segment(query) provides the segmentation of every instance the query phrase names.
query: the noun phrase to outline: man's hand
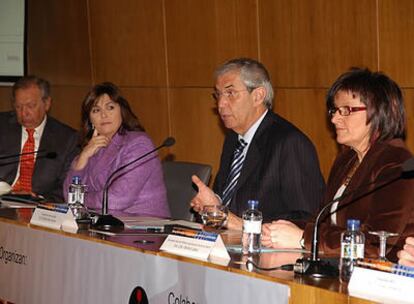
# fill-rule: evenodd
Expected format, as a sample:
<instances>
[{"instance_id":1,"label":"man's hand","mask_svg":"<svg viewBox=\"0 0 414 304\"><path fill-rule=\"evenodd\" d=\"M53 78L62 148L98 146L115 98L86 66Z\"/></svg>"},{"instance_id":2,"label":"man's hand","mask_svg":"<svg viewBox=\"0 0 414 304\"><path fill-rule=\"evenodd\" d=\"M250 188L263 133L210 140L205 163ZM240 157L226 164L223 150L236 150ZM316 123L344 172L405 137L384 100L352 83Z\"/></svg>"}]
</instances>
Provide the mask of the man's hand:
<instances>
[{"instance_id":1,"label":"man's hand","mask_svg":"<svg viewBox=\"0 0 414 304\"><path fill-rule=\"evenodd\" d=\"M237 230L241 231L243 228L243 222L242 218L239 217L229 211L228 215L227 224L227 228L233 230Z\"/></svg>"},{"instance_id":2,"label":"man's hand","mask_svg":"<svg viewBox=\"0 0 414 304\"><path fill-rule=\"evenodd\" d=\"M193 209L197 212L200 213L205 205L216 205L220 204L220 202L218 198L214 192L208 187L195 175L193 175L192 178L193 183L198 187L198 192L196 196L191 200L190 204Z\"/></svg>"}]
</instances>

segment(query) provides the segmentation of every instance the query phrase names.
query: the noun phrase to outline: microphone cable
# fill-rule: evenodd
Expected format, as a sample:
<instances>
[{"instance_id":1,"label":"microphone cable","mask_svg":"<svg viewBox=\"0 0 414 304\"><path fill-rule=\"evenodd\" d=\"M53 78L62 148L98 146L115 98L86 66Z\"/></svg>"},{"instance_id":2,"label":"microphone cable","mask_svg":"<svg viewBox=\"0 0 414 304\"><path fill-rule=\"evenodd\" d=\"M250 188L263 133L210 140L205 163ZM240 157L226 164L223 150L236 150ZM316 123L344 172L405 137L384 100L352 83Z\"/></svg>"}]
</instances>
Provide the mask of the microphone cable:
<instances>
[{"instance_id":1,"label":"microphone cable","mask_svg":"<svg viewBox=\"0 0 414 304\"><path fill-rule=\"evenodd\" d=\"M246 262L246 267L247 269L251 269L252 267L250 266L253 266L253 268L263 271L273 271L278 270L289 271L293 271L295 265L293 264L285 264L280 266L267 268L266 267L262 267L258 265L254 262L252 260L248 259Z\"/></svg>"}]
</instances>

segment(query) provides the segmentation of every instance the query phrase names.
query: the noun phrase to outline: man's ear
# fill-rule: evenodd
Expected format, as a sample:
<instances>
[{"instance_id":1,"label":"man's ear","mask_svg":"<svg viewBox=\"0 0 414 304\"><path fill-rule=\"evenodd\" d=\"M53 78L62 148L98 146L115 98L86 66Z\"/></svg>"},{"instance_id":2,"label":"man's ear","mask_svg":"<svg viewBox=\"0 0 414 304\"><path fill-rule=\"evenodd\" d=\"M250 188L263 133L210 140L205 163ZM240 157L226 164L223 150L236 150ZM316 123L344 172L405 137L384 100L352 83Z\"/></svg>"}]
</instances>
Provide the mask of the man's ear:
<instances>
[{"instance_id":1,"label":"man's ear","mask_svg":"<svg viewBox=\"0 0 414 304\"><path fill-rule=\"evenodd\" d=\"M48 112L51 106L52 102L52 101L51 97L48 97L45 101L44 99L46 112Z\"/></svg>"},{"instance_id":2,"label":"man's ear","mask_svg":"<svg viewBox=\"0 0 414 304\"><path fill-rule=\"evenodd\" d=\"M257 87L259 88L255 88L252 93L253 95L253 99L256 105L257 104L263 104L263 102L266 96L266 89L263 87Z\"/></svg>"}]
</instances>

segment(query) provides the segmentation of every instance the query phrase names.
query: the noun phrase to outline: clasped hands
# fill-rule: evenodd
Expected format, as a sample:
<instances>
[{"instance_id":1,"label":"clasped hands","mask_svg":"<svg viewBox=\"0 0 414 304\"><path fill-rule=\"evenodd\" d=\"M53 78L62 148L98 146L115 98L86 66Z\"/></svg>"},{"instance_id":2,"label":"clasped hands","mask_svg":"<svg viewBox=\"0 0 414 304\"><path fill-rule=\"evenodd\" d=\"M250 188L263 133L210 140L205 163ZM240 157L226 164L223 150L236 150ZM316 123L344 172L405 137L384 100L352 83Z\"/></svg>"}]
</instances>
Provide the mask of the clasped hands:
<instances>
[{"instance_id":1,"label":"clasped hands","mask_svg":"<svg viewBox=\"0 0 414 304\"><path fill-rule=\"evenodd\" d=\"M405 241L405 244L402 250L397 253L399 259L398 263L404 265L412 267L414 267L414 237L407 237Z\"/></svg>"},{"instance_id":2,"label":"clasped hands","mask_svg":"<svg viewBox=\"0 0 414 304\"><path fill-rule=\"evenodd\" d=\"M275 248L301 248L300 243L303 234L303 230L290 221L284 220L279 220L264 224L263 223L262 230L261 242L263 246Z\"/></svg>"}]
</instances>

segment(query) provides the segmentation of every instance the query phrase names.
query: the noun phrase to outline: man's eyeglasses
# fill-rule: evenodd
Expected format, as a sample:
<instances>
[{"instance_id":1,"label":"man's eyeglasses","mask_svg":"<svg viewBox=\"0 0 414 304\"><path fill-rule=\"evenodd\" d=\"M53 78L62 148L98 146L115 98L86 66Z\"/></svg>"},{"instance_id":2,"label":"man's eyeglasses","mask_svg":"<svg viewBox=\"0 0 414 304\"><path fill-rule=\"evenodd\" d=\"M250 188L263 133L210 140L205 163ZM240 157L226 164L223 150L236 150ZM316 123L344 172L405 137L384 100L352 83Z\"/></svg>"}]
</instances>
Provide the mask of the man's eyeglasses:
<instances>
[{"instance_id":1,"label":"man's eyeglasses","mask_svg":"<svg viewBox=\"0 0 414 304\"><path fill-rule=\"evenodd\" d=\"M354 107L346 106L343 106L339 107L333 107L328 110L328 115L332 117L338 111L341 116L348 116L353 112L363 111L367 109L366 107Z\"/></svg>"},{"instance_id":2,"label":"man's eyeglasses","mask_svg":"<svg viewBox=\"0 0 414 304\"><path fill-rule=\"evenodd\" d=\"M239 92L248 91L247 89L237 90L229 89L222 92L216 90L212 93L212 97L218 102L221 97L225 97L230 100L233 100L238 97L239 93L238 95Z\"/></svg>"}]
</instances>

